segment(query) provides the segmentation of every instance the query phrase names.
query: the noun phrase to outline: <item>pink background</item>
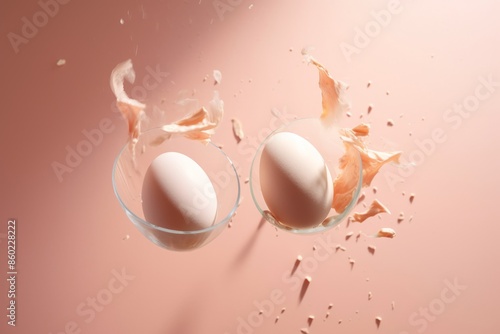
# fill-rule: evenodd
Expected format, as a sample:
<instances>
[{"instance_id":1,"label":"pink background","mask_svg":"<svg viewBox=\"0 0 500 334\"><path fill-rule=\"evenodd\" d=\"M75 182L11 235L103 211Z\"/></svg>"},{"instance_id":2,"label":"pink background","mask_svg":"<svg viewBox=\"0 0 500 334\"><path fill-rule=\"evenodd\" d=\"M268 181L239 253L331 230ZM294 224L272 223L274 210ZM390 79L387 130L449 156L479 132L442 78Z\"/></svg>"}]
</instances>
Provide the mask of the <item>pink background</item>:
<instances>
[{"instance_id":1,"label":"pink background","mask_svg":"<svg viewBox=\"0 0 500 334\"><path fill-rule=\"evenodd\" d=\"M389 1L219 1L229 7L219 16L212 0L160 1L69 1L44 23L39 2L3 0L0 4L2 89L0 216L0 306L0 333L73 333L300 333L310 315L316 316L309 333L499 333L498 309L500 272L498 243L500 214L496 206L499 186L498 131L500 100L499 1L402 1L383 27L371 15L392 8ZM127 138L125 122L111 108L114 98L109 87L109 74L116 64L132 57L138 81L127 90L140 86L148 68L170 73L143 99L148 105L163 108L172 120L184 115L173 102L192 93L204 104L211 98L213 88L212 70L219 69L224 77L218 89L225 103L225 117L214 139L239 166L243 181L248 175L254 147L276 124L270 111L273 107L299 117L319 115L321 103L316 69L303 63L300 51L305 46L339 79L348 83L353 117L344 119L345 126L355 126L361 117L372 125L371 147L383 150L403 150L405 160L416 160L411 170L386 165L372 184L378 188L377 198L392 210L392 214L347 227L345 223L323 235L301 236L276 231L269 223L259 228L260 217L251 200L248 184L242 183L242 204L232 226L206 247L187 253L170 252L153 245L136 230L117 203L111 184L112 162ZM112 130L72 172L64 174L60 183L52 168L53 161L64 163L67 145L74 149L85 137L81 131L96 129L104 118L112 121ZM7 254L5 234L8 218L17 218L17 327L7 326ZM22 34L23 16L32 22L34 14L41 26L36 34L18 46L17 54L8 37L8 33ZM344 238L349 231L373 234L381 227L393 227L397 233L396 239ZM231 130L231 117L242 120L247 138L237 145ZM454 104L480 102L465 118L447 112ZM429 141L435 129L442 129L442 140L424 154L417 143ZM274 294L283 294L263 315L256 317L257 305ZM473 99L481 80L490 76L496 84L486 98L486 87L478 88L484 98ZM313 280L300 304L298 284L306 272ZM98 297L107 304L91 318L87 299ZM347 250L329 254L324 244L342 244ZM123 269L130 279L122 286L112 277ZM299 253L305 259L292 278L292 266ZM359 30L372 29L367 41L358 40ZM348 43L358 51L348 56L341 51ZM368 187L365 204L375 197ZM55 66L59 58L67 59L64 67ZM397 224L398 213L403 212L406 220ZM378 315L383 319L378 330L374 320ZM417 194L412 205L407 198L411 192ZM390 174L400 179L398 183L387 181ZM367 251L367 245L377 246L373 255ZM394 120L394 127L385 126L388 118ZM367 105L373 104L373 111L367 116ZM349 257L356 261L351 270Z\"/></svg>"}]
</instances>

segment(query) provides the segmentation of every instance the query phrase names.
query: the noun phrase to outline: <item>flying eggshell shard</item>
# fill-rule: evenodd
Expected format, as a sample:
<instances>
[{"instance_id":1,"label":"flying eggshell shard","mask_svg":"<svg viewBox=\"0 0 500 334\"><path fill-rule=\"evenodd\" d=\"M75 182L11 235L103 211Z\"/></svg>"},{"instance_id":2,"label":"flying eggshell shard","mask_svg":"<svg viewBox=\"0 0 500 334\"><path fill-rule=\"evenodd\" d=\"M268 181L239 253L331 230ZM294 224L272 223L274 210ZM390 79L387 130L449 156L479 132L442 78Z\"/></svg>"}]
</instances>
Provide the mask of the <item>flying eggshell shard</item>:
<instances>
[{"instance_id":1,"label":"flying eggshell shard","mask_svg":"<svg viewBox=\"0 0 500 334\"><path fill-rule=\"evenodd\" d=\"M301 229L311 228L320 224L329 213L333 199L333 183L331 175L322 156L311 143L299 135L288 132L280 132L271 137L264 147L260 162L260 185L265 202L269 209L280 223L290 228Z\"/></svg>"},{"instance_id":2,"label":"flying eggshell shard","mask_svg":"<svg viewBox=\"0 0 500 334\"><path fill-rule=\"evenodd\" d=\"M145 175L142 189L143 211L146 220L157 226L179 231L195 231L210 227L215 221L217 209L217 199L214 187L208 176L196 162L186 155L176 152L168 152L160 155L153 160Z\"/></svg>"}]
</instances>

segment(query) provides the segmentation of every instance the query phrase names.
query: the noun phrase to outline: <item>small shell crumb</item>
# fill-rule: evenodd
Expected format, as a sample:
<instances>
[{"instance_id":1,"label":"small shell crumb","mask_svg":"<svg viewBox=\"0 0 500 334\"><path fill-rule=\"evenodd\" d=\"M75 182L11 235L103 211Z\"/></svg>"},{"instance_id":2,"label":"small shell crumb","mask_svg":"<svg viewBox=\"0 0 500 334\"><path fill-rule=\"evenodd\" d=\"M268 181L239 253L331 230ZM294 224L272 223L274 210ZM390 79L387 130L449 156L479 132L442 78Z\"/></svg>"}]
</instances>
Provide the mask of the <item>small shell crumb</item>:
<instances>
[{"instance_id":1,"label":"small shell crumb","mask_svg":"<svg viewBox=\"0 0 500 334\"><path fill-rule=\"evenodd\" d=\"M328 310L332 309L333 308L333 304L331 302L328 306Z\"/></svg>"},{"instance_id":2,"label":"small shell crumb","mask_svg":"<svg viewBox=\"0 0 500 334\"><path fill-rule=\"evenodd\" d=\"M345 240L349 240L353 235L355 233L351 231L347 233L345 237Z\"/></svg>"},{"instance_id":3,"label":"small shell crumb","mask_svg":"<svg viewBox=\"0 0 500 334\"><path fill-rule=\"evenodd\" d=\"M368 292L368 300L371 300L373 296L372 293L373 292Z\"/></svg>"},{"instance_id":4,"label":"small shell crumb","mask_svg":"<svg viewBox=\"0 0 500 334\"><path fill-rule=\"evenodd\" d=\"M283 314L286 310L286 309L284 306L281 310L281 314Z\"/></svg>"},{"instance_id":5,"label":"small shell crumb","mask_svg":"<svg viewBox=\"0 0 500 334\"><path fill-rule=\"evenodd\" d=\"M367 83L367 87L368 89L371 85L371 81L368 81Z\"/></svg>"},{"instance_id":6,"label":"small shell crumb","mask_svg":"<svg viewBox=\"0 0 500 334\"><path fill-rule=\"evenodd\" d=\"M367 113L370 114L373 108L374 107L370 104L371 105L368 105Z\"/></svg>"},{"instance_id":7,"label":"small shell crumb","mask_svg":"<svg viewBox=\"0 0 500 334\"><path fill-rule=\"evenodd\" d=\"M218 70L213 70L214 85L216 85L221 84L222 78L222 73Z\"/></svg>"},{"instance_id":8,"label":"small shell crumb","mask_svg":"<svg viewBox=\"0 0 500 334\"><path fill-rule=\"evenodd\" d=\"M396 232L391 228L381 228L376 235L376 237L394 238L396 234Z\"/></svg>"},{"instance_id":9,"label":"small shell crumb","mask_svg":"<svg viewBox=\"0 0 500 334\"><path fill-rule=\"evenodd\" d=\"M56 63L57 66L61 67L65 65L66 64L66 60L64 59L59 59Z\"/></svg>"},{"instance_id":10,"label":"small shell crumb","mask_svg":"<svg viewBox=\"0 0 500 334\"><path fill-rule=\"evenodd\" d=\"M337 245L336 246L336 251L340 250L345 251L346 251L346 248L343 246L339 244Z\"/></svg>"},{"instance_id":11,"label":"small shell crumb","mask_svg":"<svg viewBox=\"0 0 500 334\"><path fill-rule=\"evenodd\" d=\"M315 317L314 315L310 315L307 320L308 327L309 326L311 326L315 318Z\"/></svg>"},{"instance_id":12,"label":"small shell crumb","mask_svg":"<svg viewBox=\"0 0 500 334\"><path fill-rule=\"evenodd\" d=\"M128 234L124 236L122 240L125 240L123 241L130 239L130 234L129 236Z\"/></svg>"},{"instance_id":13,"label":"small shell crumb","mask_svg":"<svg viewBox=\"0 0 500 334\"><path fill-rule=\"evenodd\" d=\"M280 317L278 316L276 316L275 321L276 324L278 322Z\"/></svg>"},{"instance_id":14,"label":"small shell crumb","mask_svg":"<svg viewBox=\"0 0 500 334\"><path fill-rule=\"evenodd\" d=\"M368 245L367 248L369 253L373 255L375 253L376 249L376 247L372 245Z\"/></svg>"},{"instance_id":15,"label":"small shell crumb","mask_svg":"<svg viewBox=\"0 0 500 334\"><path fill-rule=\"evenodd\" d=\"M400 212L399 217L398 215L397 222L398 224L404 221L404 213L402 212Z\"/></svg>"},{"instance_id":16,"label":"small shell crumb","mask_svg":"<svg viewBox=\"0 0 500 334\"><path fill-rule=\"evenodd\" d=\"M415 196L416 195L412 193L409 197L410 204L413 203Z\"/></svg>"},{"instance_id":17,"label":"small shell crumb","mask_svg":"<svg viewBox=\"0 0 500 334\"><path fill-rule=\"evenodd\" d=\"M391 303L391 309L394 310L395 310L395 303L393 300Z\"/></svg>"},{"instance_id":18,"label":"small shell crumb","mask_svg":"<svg viewBox=\"0 0 500 334\"><path fill-rule=\"evenodd\" d=\"M356 236L356 242L358 242L362 235L362 233L360 230Z\"/></svg>"},{"instance_id":19,"label":"small shell crumb","mask_svg":"<svg viewBox=\"0 0 500 334\"><path fill-rule=\"evenodd\" d=\"M392 119L388 119L386 124L388 124L386 125L390 127L394 126L394 121Z\"/></svg>"},{"instance_id":20,"label":"small shell crumb","mask_svg":"<svg viewBox=\"0 0 500 334\"><path fill-rule=\"evenodd\" d=\"M382 318L379 316L378 315L375 319L375 322L377 326L377 328L380 327L381 321L382 323Z\"/></svg>"},{"instance_id":21,"label":"small shell crumb","mask_svg":"<svg viewBox=\"0 0 500 334\"><path fill-rule=\"evenodd\" d=\"M231 120L233 129L233 133L237 141L237 143L242 142L240 141L244 138L244 134L243 127L241 121L235 118L232 118Z\"/></svg>"},{"instance_id":22,"label":"small shell crumb","mask_svg":"<svg viewBox=\"0 0 500 334\"><path fill-rule=\"evenodd\" d=\"M310 331L306 328L301 328L300 331L302 334L308 334L309 332Z\"/></svg>"},{"instance_id":23,"label":"small shell crumb","mask_svg":"<svg viewBox=\"0 0 500 334\"><path fill-rule=\"evenodd\" d=\"M366 198L365 193L362 193L359 197L357 201L357 204L361 203L365 198Z\"/></svg>"},{"instance_id":24,"label":"small shell crumb","mask_svg":"<svg viewBox=\"0 0 500 334\"><path fill-rule=\"evenodd\" d=\"M373 187L372 191L373 191L374 194L376 194L378 190L377 187Z\"/></svg>"}]
</instances>

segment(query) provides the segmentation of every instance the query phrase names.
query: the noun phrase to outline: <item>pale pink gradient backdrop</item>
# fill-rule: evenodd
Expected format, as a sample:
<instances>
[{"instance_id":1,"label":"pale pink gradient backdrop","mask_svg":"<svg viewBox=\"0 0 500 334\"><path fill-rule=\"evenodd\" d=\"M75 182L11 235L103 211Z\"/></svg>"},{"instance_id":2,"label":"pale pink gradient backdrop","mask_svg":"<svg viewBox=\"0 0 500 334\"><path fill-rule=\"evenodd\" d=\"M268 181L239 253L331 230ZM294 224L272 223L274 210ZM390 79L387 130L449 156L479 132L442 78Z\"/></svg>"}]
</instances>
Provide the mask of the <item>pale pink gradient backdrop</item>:
<instances>
[{"instance_id":1,"label":"pale pink gradient backdrop","mask_svg":"<svg viewBox=\"0 0 500 334\"><path fill-rule=\"evenodd\" d=\"M416 333L424 327L408 321L413 313L436 302L449 279L467 287L434 321L429 321L424 333L499 333L498 309L500 273L498 239L500 235L498 197L500 88L455 130L442 119L446 110L473 93L480 76L500 79L499 1L401 1L401 12L349 62L338 46L343 42L352 44L357 29L374 20L369 12L385 9L390 1L220 1L236 5L220 19L211 0L165 1L70 1L26 44L21 44L16 55L7 37L8 32L21 33L23 15L30 18L41 9L37 2L4 0L0 3L2 88L0 233L5 233L7 218L18 218L18 315L16 328L6 326L6 242L1 238L0 269L0 333L60 333L71 320L77 323L82 333L150 333L154 334L237 333L238 320L257 310L253 302L268 299L273 289L281 290L286 298L258 328L252 328L253 333L300 333L309 315L316 315L310 333ZM404 182L391 187L383 175L399 172L390 165L374 181L379 197L394 213L315 236L298 236L276 231L268 223L258 229L260 218L252 203L248 184L242 184L243 201L232 227L203 249L186 253L169 252L152 244L135 229L117 203L111 185L111 171L114 158L127 138L125 122L110 108L114 98L109 87L109 75L115 64L132 57L140 85L148 67L171 73L156 89L148 92L146 103L173 111L175 100L195 90L202 103L212 95L212 69L220 69L224 78L217 88L225 102L225 118L214 138L240 167L242 182L249 174L252 138L269 132L272 107L301 117L318 115L321 107L316 70L302 62L301 47L314 47L312 52L336 77L348 83L353 115L344 125L356 125L360 115L373 126L370 142L374 148L404 150L407 156L418 148L414 140L428 138L435 127L444 129L447 137ZM302 302L288 276L297 255L312 257L317 237L344 245L348 251L334 253L311 273L313 280ZM73 148L85 138L81 131L95 129L103 118L112 120L114 128L81 164L59 182L50 165L54 161L64 162L66 144ZM107 287L115 269L136 277L89 323L75 311L78 305ZM347 231L374 233L381 227L394 227L398 236L394 239L344 239ZM237 145L231 131L231 117L241 118L248 138ZM378 247L373 256L366 250L369 243ZM400 225L396 222L399 211L407 217ZM59 69L55 64L60 57L68 62ZM170 111L169 119L179 118L183 113ZM329 318L323 322L329 303L333 303ZM375 325L375 316L384 318L379 329ZM414 204L408 204L409 193L416 193ZM386 127L387 118L394 119L394 127ZM374 197L370 189L366 190L367 202ZM366 116L367 105L373 104L373 112ZM351 271L348 257L357 261Z\"/></svg>"}]
</instances>

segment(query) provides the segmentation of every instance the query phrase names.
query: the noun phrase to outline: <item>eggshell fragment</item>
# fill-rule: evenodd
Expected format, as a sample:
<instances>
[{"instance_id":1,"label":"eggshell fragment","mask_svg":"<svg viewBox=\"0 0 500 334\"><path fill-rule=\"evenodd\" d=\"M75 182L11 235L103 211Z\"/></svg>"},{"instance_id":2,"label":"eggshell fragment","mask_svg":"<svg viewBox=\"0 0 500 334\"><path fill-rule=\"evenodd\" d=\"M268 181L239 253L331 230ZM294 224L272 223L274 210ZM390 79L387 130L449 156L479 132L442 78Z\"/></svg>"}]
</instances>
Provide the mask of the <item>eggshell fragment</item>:
<instances>
[{"instance_id":1,"label":"eggshell fragment","mask_svg":"<svg viewBox=\"0 0 500 334\"><path fill-rule=\"evenodd\" d=\"M381 203L377 200L374 200L367 211L362 213L354 213L353 216L353 222L358 222L362 223L363 222L367 219L375 215L382 213L390 213L390 211Z\"/></svg>"},{"instance_id":2,"label":"eggshell fragment","mask_svg":"<svg viewBox=\"0 0 500 334\"><path fill-rule=\"evenodd\" d=\"M401 152L386 153L368 149L362 139L357 136L352 129L340 129L341 137L347 152L340 158L339 167L341 171L334 182L334 198L332 206L337 212L343 212L351 201L359 182L359 170L362 166L362 186L366 187L370 185L373 179L383 165L390 162L398 162ZM358 157L361 156L361 167Z\"/></svg>"},{"instance_id":3,"label":"eggshell fragment","mask_svg":"<svg viewBox=\"0 0 500 334\"><path fill-rule=\"evenodd\" d=\"M345 251L346 251L346 248L341 245L336 245L336 251L340 250Z\"/></svg>"},{"instance_id":4,"label":"eggshell fragment","mask_svg":"<svg viewBox=\"0 0 500 334\"><path fill-rule=\"evenodd\" d=\"M144 110L146 105L134 99L128 97L124 89L124 81L126 80L131 83L134 83L135 79L135 72L133 68L132 62L130 59L119 64L113 69L110 79L110 85L113 92L116 97L117 102L117 106L123 116L128 122L129 129L128 130L132 145L136 142L138 137L140 134L140 120L145 117Z\"/></svg>"},{"instance_id":5,"label":"eggshell fragment","mask_svg":"<svg viewBox=\"0 0 500 334\"><path fill-rule=\"evenodd\" d=\"M394 238L396 234L396 232L391 228L381 228L375 236L376 237Z\"/></svg>"},{"instance_id":6,"label":"eggshell fragment","mask_svg":"<svg viewBox=\"0 0 500 334\"><path fill-rule=\"evenodd\" d=\"M321 119L326 125L330 125L344 113L350 109L350 105L344 97L347 86L345 83L333 79L326 68L321 64L315 60L312 56L306 55L307 62L316 66L319 72L319 85L322 95L322 110Z\"/></svg>"},{"instance_id":7,"label":"eggshell fragment","mask_svg":"<svg viewBox=\"0 0 500 334\"><path fill-rule=\"evenodd\" d=\"M214 85L220 84L222 79L222 73L218 70L213 70Z\"/></svg>"},{"instance_id":8,"label":"eggshell fragment","mask_svg":"<svg viewBox=\"0 0 500 334\"><path fill-rule=\"evenodd\" d=\"M232 119L231 119L233 131L233 133L238 143L243 139L245 135L244 134L243 127L241 121L238 119L234 118Z\"/></svg>"},{"instance_id":9,"label":"eggshell fragment","mask_svg":"<svg viewBox=\"0 0 500 334\"><path fill-rule=\"evenodd\" d=\"M411 193L413 194L410 194L409 198L410 204L413 203L415 196L415 194Z\"/></svg>"},{"instance_id":10,"label":"eggshell fragment","mask_svg":"<svg viewBox=\"0 0 500 334\"><path fill-rule=\"evenodd\" d=\"M366 136L368 135L370 130L370 126L367 124L363 123L354 127L352 130L356 136Z\"/></svg>"}]
</instances>

